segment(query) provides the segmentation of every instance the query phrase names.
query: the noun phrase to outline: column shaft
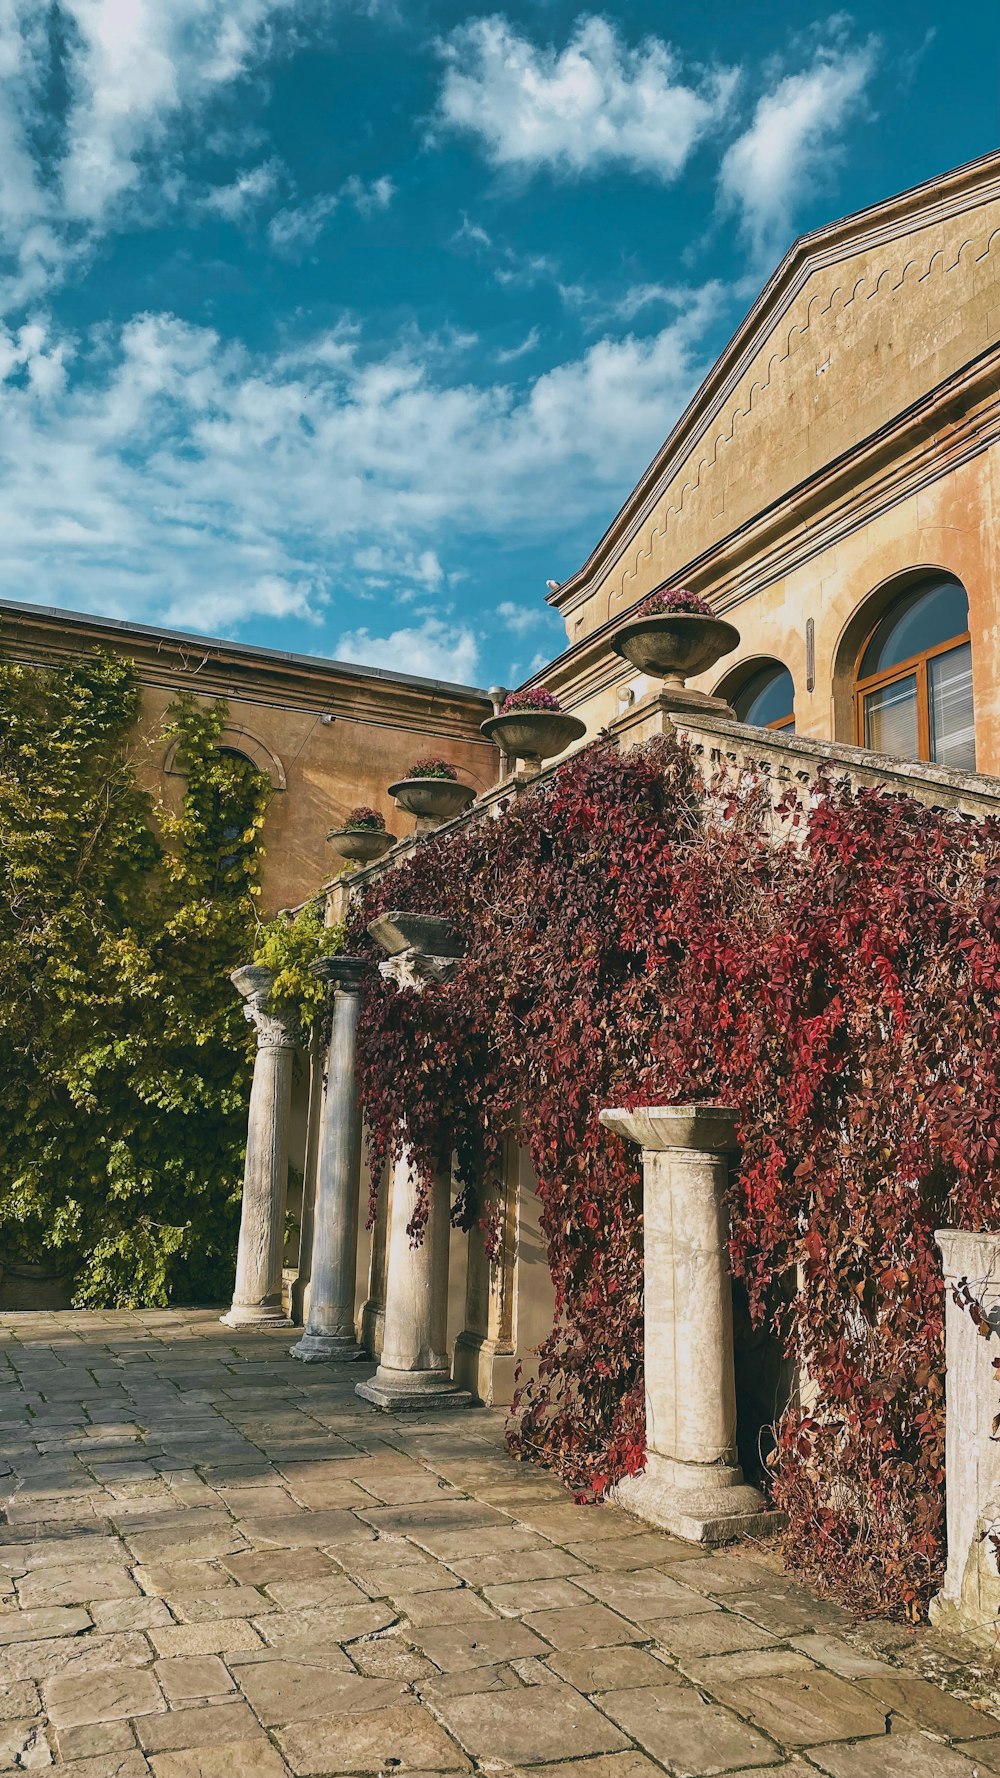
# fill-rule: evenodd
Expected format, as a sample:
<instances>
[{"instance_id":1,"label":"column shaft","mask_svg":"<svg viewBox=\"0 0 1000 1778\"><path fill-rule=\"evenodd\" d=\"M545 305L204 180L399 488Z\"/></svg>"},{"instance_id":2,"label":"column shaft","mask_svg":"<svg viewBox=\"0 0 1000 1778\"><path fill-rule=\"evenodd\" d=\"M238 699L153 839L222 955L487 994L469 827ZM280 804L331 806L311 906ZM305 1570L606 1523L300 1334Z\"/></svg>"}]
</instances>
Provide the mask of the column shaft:
<instances>
[{"instance_id":1,"label":"column shaft","mask_svg":"<svg viewBox=\"0 0 1000 1778\"><path fill-rule=\"evenodd\" d=\"M637 1108L602 1112L602 1123L642 1147L644 1192L644 1298L647 1459L644 1472L618 1482L614 1495L635 1515L690 1541L720 1543L747 1532L765 1532L778 1524L778 1515L768 1511L758 1490L746 1484L737 1459L731 1280L728 1261L728 1223L725 1200L729 1153L735 1147L734 1113L719 1106Z\"/></svg>"},{"instance_id":2,"label":"column shaft","mask_svg":"<svg viewBox=\"0 0 1000 1778\"><path fill-rule=\"evenodd\" d=\"M468 1407L472 1398L452 1381L448 1361L448 1278L450 1231L450 1165L443 1164L430 1183L427 1222L416 1243L407 1232L418 1203L418 1179L404 1139L393 1168L387 1237L385 1307L380 1363L374 1378L356 1385L356 1394L385 1411L416 1409L433 1401L441 1407ZM401 992L420 993L431 982L442 987L455 978L461 946L447 920L395 911L370 922L369 932L390 956L379 966L381 975Z\"/></svg>"},{"instance_id":3,"label":"column shaft","mask_svg":"<svg viewBox=\"0 0 1000 1778\"><path fill-rule=\"evenodd\" d=\"M1000 1576L992 1536L1000 1531L1000 1447L991 1429L996 1403L997 1332L1000 1328L1000 1234L994 1232L939 1231L936 1238L943 1260L945 1290L947 1567L941 1591L930 1604L932 1621L987 1639L993 1647L1000 1601ZM989 1338L984 1338L968 1310L954 1298L955 1288L965 1282L993 1329Z\"/></svg>"},{"instance_id":4,"label":"column shaft","mask_svg":"<svg viewBox=\"0 0 1000 1778\"><path fill-rule=\"evenodd\" d=\"M248 1134L233 1305L222 1320L231 1327L289 1323L282 1308L282 1277L293 1059L298 1033L296 1025L265 1012L272 977L269 971L251 967L233 972L233 981L249 1002L243 1011L257 1026L257 1043L248 1117Z\"/></svg>"},{"instance_id":5,"label":"column shaft","mask_svg":"<svg viewBox=\"0 0 1000 1778\"><path fill-rule=\"evenodd\" d=\"M314 1214L309 1316L303 1338L291 1348L292 1355L308 1362L335 1358L356 1359L362 1355L355 1338L355 1305L360 1173L361 1118L356 1085L356 1056L360 995L356 987L335 987L321 1114Z\"/></svg>"},{"instance_id":6,"label":"column shaft","mask_svg":"<svg viewBox=\"0 0 1000 1778\"><path fill-rule=\"evenodd\" d=\"M724 1200L728 1157L698 1151L644 1151L645 1333L648 1448L678 1464L736 1466L736 1407L733 1354L732 1304Z\"/></svg>"},{"instance_id":7,"label":"column shaft","mask_svg":"<svg viewBox=\"0 0 1000 1778\"><path fill-rule=\"evenodd\" d=\"M410 1157L405 1147L394 1165L388 1238L385 1314L380 1362L374 1378L357 1386L358 1395L383 1409L399 1411L424 1406L431 1397L441 1406L467 1406L471 1397L452 1383L448 1359L447 1324L450 1229L450 1170L441 1169L432 1179L426 1226L416 1247L407 1231L418 1202L417 1177Z\"/></svg>"}]
</instances>

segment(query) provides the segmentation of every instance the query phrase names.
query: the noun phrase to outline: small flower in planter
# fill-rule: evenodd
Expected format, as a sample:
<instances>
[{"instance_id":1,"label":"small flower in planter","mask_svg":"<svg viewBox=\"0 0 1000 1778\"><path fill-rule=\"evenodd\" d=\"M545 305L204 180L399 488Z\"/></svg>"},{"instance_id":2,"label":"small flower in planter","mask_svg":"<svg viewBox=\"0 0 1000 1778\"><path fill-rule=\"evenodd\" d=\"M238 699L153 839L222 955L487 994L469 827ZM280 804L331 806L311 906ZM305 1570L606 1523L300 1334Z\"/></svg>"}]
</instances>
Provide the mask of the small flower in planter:
<instances>
[{"instance_id":1,"label":"small flower in planter","mask_svg":"<svg viewBox=\"0 0 1000 1778\"><path fill-rule=\"evenodd\" d=\"M379 812L370 807L362 805L351 810L344 823L344 830L348 832L355 831L361 831L384 832L386 827L385 819Z\"/></svg>"},{"instance_id":2,"label":"small flower in planter","mask_svg":"<svg viewBox=\"0 0 1000 1778\"><path fill-rule=\"evenodd\" d=\"M433 778L457 782L458 773L454 766L442 758L433 756L418 761L411 765L406 773L406 779L425 778Z\"/></svg>"},{"instance_id":3,"label":"small flower in planter","mask_svg":"<svg viewBox=\"0 0 1000 1778\"><path fill-rule=\"evenodd\" d=\"M537 687L511 693L504 701L499 714L504 715L522 712L540 711L545 712L562 712L562 707L558 699L546 687Z\"/></svg>"},{"instance_id":4,"label":"small flower in planter","mask_svg":"<svg viewBox=\"0 0 1000 1778\"><path fill-rule=\"evenodd\" d=\"M639 607L639 615L647 616L685 614L716 617L712 607L698 594L687 588L665 585L655 590Z\"/></svg>"}]
</instances>

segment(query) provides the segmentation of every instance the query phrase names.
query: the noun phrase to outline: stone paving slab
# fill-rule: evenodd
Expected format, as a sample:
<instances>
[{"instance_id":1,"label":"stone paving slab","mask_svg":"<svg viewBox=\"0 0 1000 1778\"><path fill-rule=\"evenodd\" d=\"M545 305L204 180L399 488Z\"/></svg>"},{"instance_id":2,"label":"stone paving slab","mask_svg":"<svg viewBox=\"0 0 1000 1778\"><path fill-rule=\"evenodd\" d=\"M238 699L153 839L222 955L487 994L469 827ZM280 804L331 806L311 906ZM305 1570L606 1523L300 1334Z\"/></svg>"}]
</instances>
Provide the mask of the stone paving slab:
<instances>
[{"instance_id":1,"label":"stone paving slab","mask_svg":"<svg viewBox=\"0 0 1000 1778\"><path fill-rule=\"evenodd\" d=\"M709 1778L807 1778L967 1778L1000 1772L1000 1696L967 1650L932 1631L856 1622L785 1575L773 1551L745 1547L711 1553L648 1529L614 1507L576 1508L553 1478L507 1459L499 1413L423 1413L389 1425L353 1395L365 1365L303 1367L288 1357L288 1332L224 1330L213 1311L14 1315L0 1319L0 1774L64 1769L73 1778L392 1778L508 1773L508 1778Z\"/></svg>"}]
</instances>

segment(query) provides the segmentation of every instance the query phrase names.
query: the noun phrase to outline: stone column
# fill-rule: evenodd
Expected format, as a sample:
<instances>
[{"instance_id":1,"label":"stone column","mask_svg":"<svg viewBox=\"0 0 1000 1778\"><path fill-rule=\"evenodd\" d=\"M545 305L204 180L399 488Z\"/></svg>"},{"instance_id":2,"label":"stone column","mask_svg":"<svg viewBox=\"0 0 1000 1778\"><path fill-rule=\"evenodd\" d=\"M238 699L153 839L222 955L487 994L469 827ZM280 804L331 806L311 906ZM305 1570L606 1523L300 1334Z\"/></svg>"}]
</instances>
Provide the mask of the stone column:
<instances>
[{"instance_id":1,"label":"stone column","mask_svg":"<svg viewBox=\"0 0 1000 1778\"><path fill-rule=\"evenodd\" d=\"M378 1360L381 1355L384 1323L388 1234L391 1211L392 1170L384 1166L376 1190L376 1211L372 1226L369 1256L368 1295L361 1314L361 1342L366 1354Z\"/></svg>"},{"instance_id":2,"label":"stone column","mask_svg":"<svg viewBox=\"0 0 1000 1778\"><path fill-rule=\"evenodd\" d=\"M487 1405L511 1399L514 1366L513 1305L520 1147L514 1135L505 1141L502 1178L491 1206L498 1222L498 1251L493 1259L487 1256L483 1229L475 1222L468 1234L465 1324L455 1343L454 1374L456 1382L470 1391L474 1399Z\"/></svg>"},{"instance_id":3,"label":"stone column","mask_svg":"<svg viewBox=\"0 0 1000 1778\"><path fill-rule=\"evenodd\" d=\"M1000 1601L1000 1574L991 1535L1000 1532L1000 1445L991 1429L998 1406L998 1376L992 1365L1000 1352L996 1336L1000 1329L1000 1234L942 1230L935 1237L943 1258L945 1290L947 1567L941 1591L931 1603L932 1621L989 1639L994 1646ZM954 1299L954 1290L964 1282L981 1307L993 1335L984 1339L968 1309Z\"/></svg>"},{"instance_id":4,"label":"stone column","mask_svg":"<svg viewBox=\"0 0 1000 1778\"><path fill-rule=\"evenodd\" d=\"M318 1023L314 1023L310 1033L309 1050L309 1091L306 1126L306 1137L297 1272L292 1294L292 1319L298 1325L303 1325L308 1321L317 1168L325 1063Z\"/></svg>"},{"instance_id":5,"label":"stone column","mask_svg":"<svg viewBox=\"0 0 1000 1778\"><path fill-rule=\"evenodd\" d=\"M311 969L333 988L330 1033L325 1060L325 1079L320 1115L310 1277L309 1313L304 1335L290 1350L293 1357L308 1362L336 1359L356 1360L364 1356L354 1336L360 1175L361 1118L356 1079L357 1029L363 980L370 966L359 958L327 957L316 961Z\"/></svg>"},{"instance_id":6,"label":"stone column","mask_svg":"<svg viewBox=\"0 0 1000 1778\"><path fill-rule=\"evenodd\" d=\"M385 1309L381 1357L375 1377L356 1386L357 1395L385 1411L404 1411L428 1407L467 1407L472 1398L452 1381L448 1362L447 1321L451 1183L450 1168L444 1161L431 1182L427 1224L417 1246L408 1232L418 1201L418 1182L410 1155L404 1144L393 1168L388 1228ZM460 948L446 922L432 917L393 913L372 922L369 930L391 957L379 970L400 988L419 992L429 981L444 983L454 978Z\"/></svg>"},{"instance_id":7,"label":"stone column","mask_svg":"<svg viewBox=\"0 0 1000 1778\"><path fill-rule=\"evenodd\" d=\"M256 1025L257 1045L250 1099L242 1207L234 1297L230 1311L220 1319L232 1328L290 1324L282 1305L282 1270L288 1171L289 1127L293 1058L302 1034L295 1019L276 1015L266 1009L274 978L271 970L249 965L233 972L230 979L246 1000L244 1016Z\"/></svg>"},{"instance_id":8,"label":"stone column","mask_svg":"<svg viewBox=\"0 0 1000 1778\"><path fill-rule=\"evenodd\" d=\"M725 1200L729 1156L735 1145L734 1112L714 1105L603 1110L600 1121L642 1148L644 1192L645 1379L648 1459L643 1473L621 1480L614 1491L620 1504L637 1517L693 1542L720 1543L740 1535L772 1529L781 1518L766 1509L759 1491L745 1483L737 1458L731 1281L727 1248L728 1227Z\"/></svg>"}]
</instances>

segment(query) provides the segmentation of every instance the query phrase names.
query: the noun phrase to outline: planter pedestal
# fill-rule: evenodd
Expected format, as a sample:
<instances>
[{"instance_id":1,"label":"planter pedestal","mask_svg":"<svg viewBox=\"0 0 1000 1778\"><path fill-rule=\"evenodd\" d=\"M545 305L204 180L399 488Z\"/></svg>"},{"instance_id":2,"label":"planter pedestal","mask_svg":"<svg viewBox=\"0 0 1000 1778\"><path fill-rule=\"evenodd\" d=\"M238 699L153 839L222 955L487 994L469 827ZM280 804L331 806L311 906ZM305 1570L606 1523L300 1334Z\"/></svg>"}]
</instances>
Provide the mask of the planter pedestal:
<instances>
[{"instance_id":1,"label":"planter pedestal","mask_svg":"<svg viewBox=\"0 0 1000 1778\"><path fill-rule=\"evenodd\" d=\"M644 1190L645 1370L647 1462L643 1473L623 1479L613 1491L620 1505L641 1519L692 1543L719 1544L743 1535L768 1533L782 1523L782 1516L768 1509L759 1491L746 1483L737 1459L731 1280L728 1261L725 1195L730 1151L735 1147L734 1113L714 1105L603 1111L601 1122L642 1148Z\"/></svg>"}]
</instances>

